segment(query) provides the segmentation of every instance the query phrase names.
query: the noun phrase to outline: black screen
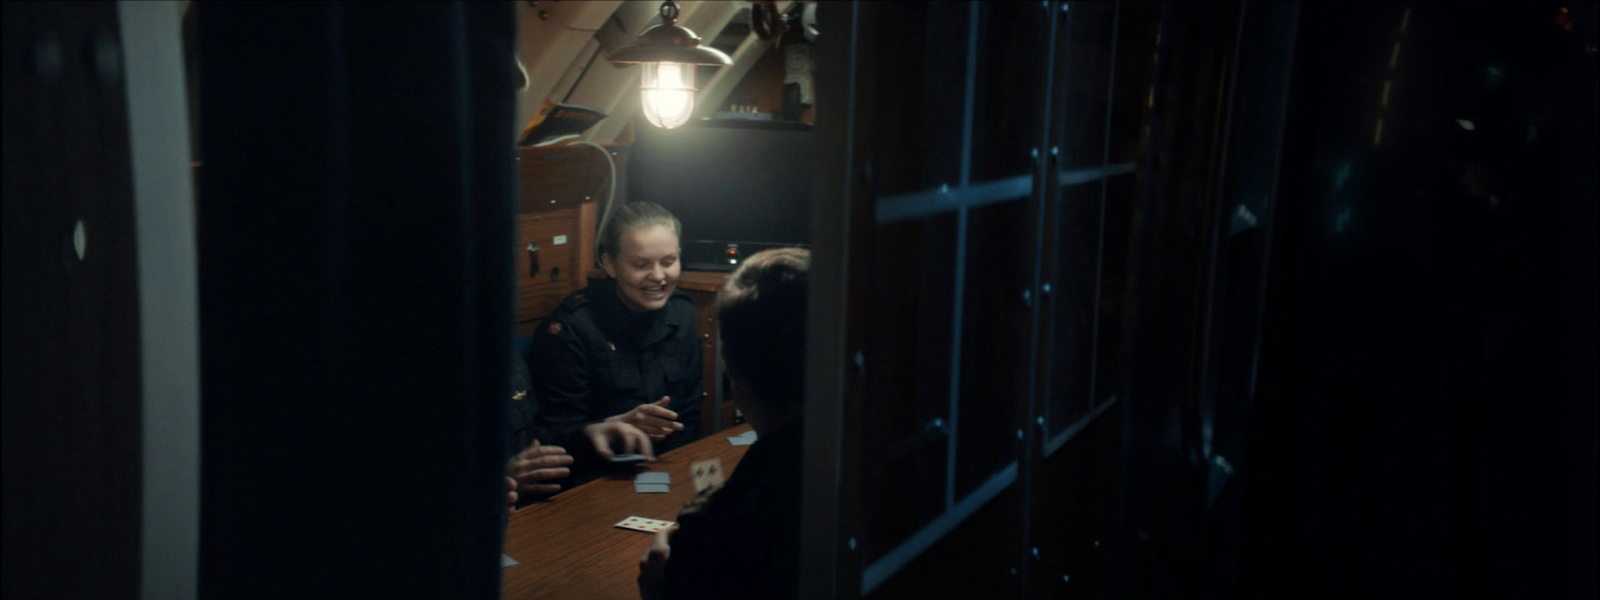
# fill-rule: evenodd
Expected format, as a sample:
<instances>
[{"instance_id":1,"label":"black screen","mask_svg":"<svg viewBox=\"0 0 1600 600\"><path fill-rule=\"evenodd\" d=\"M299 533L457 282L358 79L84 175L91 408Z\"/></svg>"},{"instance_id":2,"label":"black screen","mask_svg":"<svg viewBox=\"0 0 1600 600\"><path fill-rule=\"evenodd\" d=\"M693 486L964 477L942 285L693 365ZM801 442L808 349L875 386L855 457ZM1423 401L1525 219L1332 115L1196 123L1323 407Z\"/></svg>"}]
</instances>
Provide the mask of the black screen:
<instances>
[{"instance_id":1,"label":"black screen","mask_svg":"<svg viewBox=\"0 0 1600 600\"><path fill-rule=\"evenodd\" d=\"M774 245L808 245L810 240L809 196L813 165L813 135L809 124L789 122L726 121L694 121L678 129L666 130L644 125L639 126L629 164L629 201L652 201L670 210L682 221L685 261L693 261L701 250L733 243L755 247Z\"/></svg>"}]
</instances>

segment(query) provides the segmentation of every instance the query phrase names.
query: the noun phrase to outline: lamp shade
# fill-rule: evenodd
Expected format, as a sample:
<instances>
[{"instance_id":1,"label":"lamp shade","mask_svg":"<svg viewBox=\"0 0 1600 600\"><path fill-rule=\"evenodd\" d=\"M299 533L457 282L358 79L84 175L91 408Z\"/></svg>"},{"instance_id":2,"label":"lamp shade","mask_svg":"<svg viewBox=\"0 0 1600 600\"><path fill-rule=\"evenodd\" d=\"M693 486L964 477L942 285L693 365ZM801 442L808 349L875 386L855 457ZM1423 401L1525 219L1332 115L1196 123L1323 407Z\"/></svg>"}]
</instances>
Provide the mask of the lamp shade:
<instances>
[{"instance_id":1,"label":"lamp shade","mask_svg":"<svg viewBox=\"0 0 1600 600\"><path fill-rule=\"evenodd\" d=\"M638 37L633 45L618 50L608 56L608 61L614 63L635 63L668 62L701 65L727 66L732 64L731 58L721 51L700 45L700 39L693 31L674 25L659 25L648 30Z\"/></svg>"},{"instance_id":2,"label":"lamp shade","mask_svg":"<svg viewBox=\"0 0 1600 600\"><path fill-rule=\"evenodd\" d=\"M699 37L692 31L674 24L678 12L675 4L669 0L662 5L663 24L651 28L636 38L635 43L610 54L607 58L612 63L643 63L641 83L641 101L644 114L651 123L661 128L672 129L687 123L693 113L695 102L695 74L699 65L723 66L731 65L732 61L726 54L713 48L701 46Z\"/></svg>"}]
</instances>

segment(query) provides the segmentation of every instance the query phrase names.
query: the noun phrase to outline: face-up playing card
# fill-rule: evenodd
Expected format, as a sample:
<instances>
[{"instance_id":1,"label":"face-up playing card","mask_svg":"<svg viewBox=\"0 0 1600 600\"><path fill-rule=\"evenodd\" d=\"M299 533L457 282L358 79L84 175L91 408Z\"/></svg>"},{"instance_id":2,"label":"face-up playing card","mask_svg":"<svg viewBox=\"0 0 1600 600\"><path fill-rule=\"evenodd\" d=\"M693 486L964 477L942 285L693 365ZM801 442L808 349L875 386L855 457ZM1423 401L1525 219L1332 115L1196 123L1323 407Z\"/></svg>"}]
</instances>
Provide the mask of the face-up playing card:
<instances>
[{"instance_id":1,"label":"face-up playing card","mask_svg":"<svg viewBox=\"0 0 1600 600\"><path fill-rule=\"evenodd\" d=\"M653 533L663 530L674 525L674 522L651 519L634 516L628 518L614 525L614 526L638 531Z\"/></svg>"},{"instance_id":2,"label":"face-up playing card","mask_svg":"<svg viewBox=\"0 0 1600 600\"><path fill-rule=\"evenodd\" d=\"M722 485L725 480L720 459L714 458L695 462L691 464L691 472L695 487L696 493L702 492L708 488Z\"/></svg>"}]
</instances>

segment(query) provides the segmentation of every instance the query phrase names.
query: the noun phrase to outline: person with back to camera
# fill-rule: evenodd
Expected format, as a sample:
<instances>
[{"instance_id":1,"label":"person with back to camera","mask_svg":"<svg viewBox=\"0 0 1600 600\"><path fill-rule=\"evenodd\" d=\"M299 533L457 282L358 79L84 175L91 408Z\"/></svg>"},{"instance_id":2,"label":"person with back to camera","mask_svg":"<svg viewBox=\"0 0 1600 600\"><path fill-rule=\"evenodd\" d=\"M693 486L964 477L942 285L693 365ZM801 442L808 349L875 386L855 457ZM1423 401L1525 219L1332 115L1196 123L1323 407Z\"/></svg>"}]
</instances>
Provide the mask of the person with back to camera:
<instances>
[{"instance_id":1,"label":"person with back to camera","mask_svg":"<svg viewBox=\"0 0 1600 600\"><path fill-rule=\"evenodd\" d=\"M783 247L758 253L746 260L726 283L717 304L723 363L732 381L734 401L759 436L721 488L708 488L679 514L677 526L658 532L650 549L640 561L639 586L643 600L690 598L794 598L797 585L800 524L800 478L806 343L806 307L810 260L809 250Z\"/></svg>"},{"instance_id":2,"label":"person with back to camera","mask_svg":"<svg viewBox=\"0 0 1600 600\"><path fill-rule=\"evenodd\" d=\"M628 453L637 450L649 458L697 439L702 387L700 337L696 332L691 298L676 289L680 273L680 221L667 210L653 203L639 202L622 205L601 227L598 249L607 278L567 296L535 331L532 351L533 381L540 403L536 424L574 453L572 486L590 480L617 451L610 443L620 441Z\"/></svg>"}]
</instances>

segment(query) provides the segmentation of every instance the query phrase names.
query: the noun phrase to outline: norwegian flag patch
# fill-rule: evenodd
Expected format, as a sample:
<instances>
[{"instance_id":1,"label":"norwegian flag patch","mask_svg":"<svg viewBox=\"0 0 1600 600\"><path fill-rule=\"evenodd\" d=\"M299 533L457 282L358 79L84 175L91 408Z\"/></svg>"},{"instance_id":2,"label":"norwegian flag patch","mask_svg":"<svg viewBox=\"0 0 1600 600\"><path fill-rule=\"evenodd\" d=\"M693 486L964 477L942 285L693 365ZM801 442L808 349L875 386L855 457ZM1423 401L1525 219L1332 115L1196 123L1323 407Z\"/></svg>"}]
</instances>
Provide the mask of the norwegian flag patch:
<instances>
[{"instance_id":1,"label":"norwegian flag patch","mask_svg":"<svg viewBox=\"0 0 1600 600\"><path fill-rule=\"evenodd\" d=\"M558 335L562 329L561 323L557 322L551 322L547 328L548 333L552 335Z\"/></svg>"}]
</instances>

